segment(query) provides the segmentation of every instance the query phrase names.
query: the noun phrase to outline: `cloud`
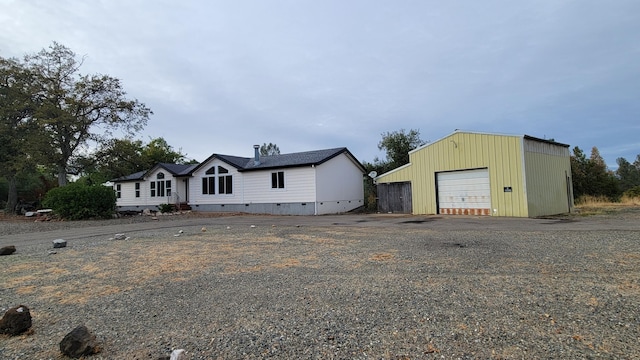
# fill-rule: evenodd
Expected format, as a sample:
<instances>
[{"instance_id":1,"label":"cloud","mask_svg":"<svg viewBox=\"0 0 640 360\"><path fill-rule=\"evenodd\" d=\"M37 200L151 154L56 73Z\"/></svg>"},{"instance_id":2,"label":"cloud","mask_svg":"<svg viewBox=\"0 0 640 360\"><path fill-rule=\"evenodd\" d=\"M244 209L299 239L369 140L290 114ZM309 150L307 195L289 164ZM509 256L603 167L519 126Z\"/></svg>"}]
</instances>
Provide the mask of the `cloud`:
<instances>
[{"instance_id":1,"label":"cloud","mask_svg":"<svg viewBox=\"0 0 640 360\"><path fill-rule=\"evenodd\" d=\"M494 1L468 2L404 1L392 3L373 1L158 1L153 3L118 0L87 2L75 0L29 2L0 0L0 56L15 56L38 51L55 40L86 56L83 71L104 73L120 78L129 94L147 104L156 112L142 136L160 136L200 160L215 152L251 156L252 143L276 142L282 151L299 151L346 145L361 160L370 161L381 152L376 148L382 132L418 128L426 141L441 138L457 128L548 137L585 149L598 146L610 167L618 156L632 160L639 151L636 139L640 109L636 97L640 90L640 24L637 20L640 2L623 0L612 2L539 1L534 3Z\"/></svg>"}]
</instances>

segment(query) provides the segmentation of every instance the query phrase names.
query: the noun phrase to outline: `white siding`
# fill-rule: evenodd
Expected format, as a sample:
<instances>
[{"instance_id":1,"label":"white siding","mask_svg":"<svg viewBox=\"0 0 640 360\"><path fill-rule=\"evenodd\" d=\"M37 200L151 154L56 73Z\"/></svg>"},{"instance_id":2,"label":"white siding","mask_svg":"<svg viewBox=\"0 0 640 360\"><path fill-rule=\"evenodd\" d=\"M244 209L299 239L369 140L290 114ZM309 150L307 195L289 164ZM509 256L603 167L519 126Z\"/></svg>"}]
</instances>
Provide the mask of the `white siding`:
<instances>
[{"instance_id":1,"label":"white siding","mask_svg":"<svg viewBox=\"0 0 640 360\"><path fill-rule=\"evenodd\" d=\"M193 173L193 177L189 181L189 204L195 205L204 204L242 204L243 202L242 194L243 186L242 182L243 174L238 172L236 168L218 159L213 159L211 162L202 167L197 171ZM218 194L217 181L216 182L216 194L202 194L202 178L211 176L204 173L213 166L222 166L230 172L226 175L232 175L232 194Z\"/></svg>"},{"instance_id":2,"label":"white siding","mask_svg":"<svg viewBox=\"0 0 640 360\"><path fill-rule=\"evenodd\" d=\"M317 175L317 214L323 214L345 212L352 210L364 205L364 187L363 174L357 165L352 162L351 158L344 154L342 154L316 167Z\"/></svg>"},{"instance_id":3,"label":"white siding","mask_svg":"<svg viewBox=\"0 0 640 360\"><path fill-rule=\"evenodd\" d=\"M177 185L176 180L170 172L162 168L158 168L148 174L149 175L145 179L144 187L141 182L141 198L146 198L145 206L149 206L150 210L157 210L156 206L162 204L170 204L175 202L174 197L171 195L165 193L165 196L157 196L158 193L156 188L156 196L151 196L151 189L150 184L151 182L164 181L171 180L171 192L175 191ZM157 179L157 175L162 172L164 175L164 179Z\"/></svg>"},{"instance_id":4,"label":"white siding","mask_svg":"<svg viewBox=\"0 0 640 360\"><path fill-rule=\"evenodd\" d=\"M156 206L163 203L175 203L187 201L195 210L210 211L235 211L282 214L320 214L345 212L362 206L364 200L363 175L358 165L351 157L341 154L317 166L289 167L239 172L234 166L214 157L188 177L175 178L167 171L161 168L153 169L145 180L140 182L140 197L135 199L135 182L120 183L122 198L118 200L118 206L130 208L147 208L155 210ZM216 178L214 194L203 194L202 179L213 176L219 178L218 166L222 166L229 171L221 176L232 176L232 194L220 194L219 183ZM171 196L151 197L150 183L158 181L157 175L160 171L166 175L163 181L172 180ZM272 188L272 173L284 172L284 188ZM216 168L216 174L205 174L212 167ZM322 181L322 186L317 185ZM186 182L188 178L188 189Z\"/></svg>"},{"instance_id":5,"label":"white siding","mask_svg":"<svg viewBox=\"0 0 640 360\"><path fill-rule=\"evenodd\" d=\"M146 197L147 193L143 189L146 183L140 181L140 197L138 198L135 197L135 182L128 182L118 183L114 185L114 190L116 190L119 184L121 188L121 197L117 199L116 206L134 206L145 205L147 200Z\"/></svg>"},{"instance_id":6,"label":"white siding","mask_svg":"<svg viewBox=\"0 0 640 360\"><path fill-rule=\"evenodd\" d=\"M315 168L309 167L288 168L246 172L243 174L245 194L244 192L244 203L280 203L303 202L314 202L316 185L315 176ZM284 171L285 185L283 189L272 189L271 173L279 171Z\"/></svg>"},{"instance_id":7,"label":"white siding","mask_svg":"<svg viewBox=\"0 0 640 360\"><path fill-rule=\"evenodd\" d=\"M147 208L151 210L157 210L157 205L165 203L170 204L176 204L179 202L185 202L187 197L186 190L185 178L175 178L169 171L159 168L150 173L147 178L134 181L123 182L114 184L113 188L116 190L119 184L121 188L121 197L117 199L116 205L119 207L134 208L141 210ZM167 179L171 181L171 194L167 193L163 196L157 196L151 197L151 192L150 183L159 181L156 176L159 172L163 172L165 176L163 180L166 184ZM139 197L136 197L136 191L135 186L137 182L139 185Z\"/></svg>"}]
</instances>

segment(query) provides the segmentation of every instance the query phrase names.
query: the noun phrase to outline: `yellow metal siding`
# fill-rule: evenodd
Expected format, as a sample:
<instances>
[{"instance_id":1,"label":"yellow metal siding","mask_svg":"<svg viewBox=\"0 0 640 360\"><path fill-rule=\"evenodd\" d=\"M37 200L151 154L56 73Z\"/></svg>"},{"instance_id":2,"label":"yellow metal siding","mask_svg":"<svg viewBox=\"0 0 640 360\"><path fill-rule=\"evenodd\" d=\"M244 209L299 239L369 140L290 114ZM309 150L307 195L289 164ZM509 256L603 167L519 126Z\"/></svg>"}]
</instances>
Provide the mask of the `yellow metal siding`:
<instances>
[{"instance_id":1,"label":"yellow metal siding","mask_svg":"<svg viewBox=\"0 0 640 360\"><path fill-rule=\"evenodd\" d=\"M437 214L436 201L436 185L435 176L436 172L483 168L487 168L489 172L491 191L491 203L494 215L501 216L517 216L528 217L523 175L522 137L516 136L457 132L436 142L429 144L410 153L410 165L398 171L385 174L378 179L379 182L412 181L413 209L413 214ZM503 192L506 186L512 187L512 192Z\"/></svg>"},{"instance_id":2,"label":"yellow metal siding","mask_svg":"<svg viewBox=\"0 0 640 360\"><path fill-rule=\"evenodd\" d=\"M572 199L571 190L567 188L567 176L571 177L570 157L568 148L556 145L531 141L525 139L525 162L527 178L529 216L533 217L537 216L557 214L570 212L573 205Z\"/></svg>"},{"instance_id":3,"label":"yellow metal siding","mask_svg":"<svg viewBox=\"0 0 640 360\"><path fill-rule=\"evenodd\" d=\"M405 167L403 168L399 168L391 172L385 174L384 180L378 180L378 182L388 183L395 182L400 182L411 181L412 174L409 167Z\"/></svg>"}]
</instances>

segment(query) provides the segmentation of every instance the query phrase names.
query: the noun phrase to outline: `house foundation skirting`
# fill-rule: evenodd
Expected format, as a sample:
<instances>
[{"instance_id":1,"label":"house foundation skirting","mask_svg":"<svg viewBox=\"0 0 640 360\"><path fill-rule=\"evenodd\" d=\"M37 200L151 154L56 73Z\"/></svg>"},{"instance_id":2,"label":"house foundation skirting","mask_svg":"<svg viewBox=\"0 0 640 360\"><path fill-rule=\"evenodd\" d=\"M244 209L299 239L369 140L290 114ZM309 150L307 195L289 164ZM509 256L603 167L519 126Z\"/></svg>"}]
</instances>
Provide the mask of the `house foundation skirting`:
<instances>
[{"instance_id":1,"label":"house foundation skirting","mask_svg":"<svg viewBox=\"0 0 640 360\"><path fill-rule=\"evenodd\" d=\"M315 205L312 201L308 203L259 203L237 204L191 204L192 211L215 212L238 212L256 214L289 215L315 215Z\"/></svg>"},{"instance_id":2,"label":"house foundation skirting","mask_svg":"<svg viewBox=\"0 0 640 360\"><path fill-rule=\"evenodd\" d=\"M257 203L235 204L201 204L189 203L192 212L235 212L255 214L290 215L319 215L345 213L363 206L363 199L349 200L314 202L276 203ZM153 211L158 211L157 205L139 205L135 206L117 206L117 212L141 212L146 209Z\"/></svg>"}]
</instances>

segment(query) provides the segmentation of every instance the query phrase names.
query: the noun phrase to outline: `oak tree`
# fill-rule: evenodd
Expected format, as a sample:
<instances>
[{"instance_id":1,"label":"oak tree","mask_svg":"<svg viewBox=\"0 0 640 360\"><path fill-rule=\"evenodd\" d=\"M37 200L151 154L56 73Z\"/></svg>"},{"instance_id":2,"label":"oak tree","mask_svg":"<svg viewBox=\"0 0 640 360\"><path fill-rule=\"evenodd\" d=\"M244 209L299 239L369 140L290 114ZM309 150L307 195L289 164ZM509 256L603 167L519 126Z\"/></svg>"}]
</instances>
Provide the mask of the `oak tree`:
<instances>
[{"instance_id":1,"label":"oak tree","mask_svg":"<svg viewBox=\"0 0 640 360\"><path fill-rule=\"evenodd\" d=\"M0 176L4 176L8 184L6 209L12 211L18 203L17 177L24 169L30 165L30 158L28 152L28 141L33 133L33 116L35 105L30 88L32 79L28 71L15 59L5 59L0 57Z\"/></svg>"},{"instance_id":2,"label":"oak tree","mask_svg":"<svg viewBox=\"0 0 640 360\"><path fill-rule=\"evenodd\" d=\"M35 54L25 56L24 65L33 76L33 83L38 104L34 116L38 131L36 146L40 161L44 164L54 167L58 176L58 182L61 186L66 184L71 162L81 148L92 141L98 143L104 142L111 138L114 130L121 130L128 135L132 135L143 128L152 113L150 109L136 99L129 99L119 79L103 74L84 75L79 72L83 63L83 59L78 59L75 53L61 44L54 42L50 47Z\"/></svg>"}]
</instances>

